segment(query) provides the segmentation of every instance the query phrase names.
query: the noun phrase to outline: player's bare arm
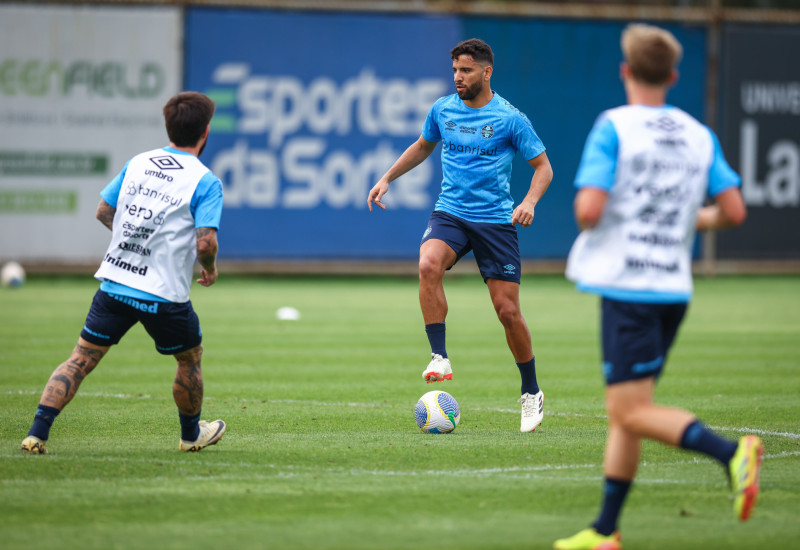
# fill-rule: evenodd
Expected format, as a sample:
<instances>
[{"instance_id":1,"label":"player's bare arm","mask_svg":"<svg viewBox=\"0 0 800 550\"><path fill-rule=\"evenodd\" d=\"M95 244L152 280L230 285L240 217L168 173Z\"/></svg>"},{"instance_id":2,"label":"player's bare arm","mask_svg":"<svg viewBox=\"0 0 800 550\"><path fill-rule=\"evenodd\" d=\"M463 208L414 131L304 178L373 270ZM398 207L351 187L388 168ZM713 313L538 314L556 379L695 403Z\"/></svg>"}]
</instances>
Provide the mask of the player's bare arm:
<instances>
[{"instance_id":1,"label":"player's bare arm","mask_svg":"<svg viewBox=\"0 0 800 550\"><path fill-rule=\"evenodd\" d=\"M207 287L213 285L217 279L218 275L216 264L216 259L218 250L217 231L215 228L206 227L196 228L197 252L197 257L201 267L201 278L197 279L197 283Z\"/></svg>"},{"instance_id":2,"label":"player's bare arm","mask_svg":"<svg viewBox=\"0 0 800 550\"><path fill-rule=\"evenodd\" d=\"M103 199L101 199L97 207L96 214L96 218L105 226L111 230L112 228L113 220L116 210L116 208L110 205Z\"/></svg>"},{"instance_id":3,"label":"player's bare arm","mask_svg":"<svg viewBox=\"0 0 800 550\"><path fill-rule=\"evenodd\" d=\"M608 193L603 189L595 187L584 187L578 191L574 203L574 207L575 217L578 225L581 230L588 229L595 227L599 222L603 213L608 197Z\"/></svg>"},{"instance_id":4,"label":"player's bare arm","mask_svg":"<svg viewBox=\"0 0 800 550\"><path fill-rule=\"evenodd\" d=\"M712 229L724 229L741 225L745 220L747 214L745 204L739 188L731 188L717 195L714 204L701 208L698 212L696 227L700 231Z\"/></svg>"},{"instance_id":5,"label":"player's bare arm","mask_svg":"<svg viewBox=\"0 0 800 550\"><path fill-rule=\"evenodd\" d=\"M394 164L375 185L370 191L367 200L369 211L372 211L372 205L373 203L385 211L386 207L381 201L382 197L388 192L389 184L423 162L436 149L437 142L429 142L420 136L419 139L406 149Z\"/></svg>"},{"instance_id":6,"label":"player's bare arm","mask_svg":"<svg viewBox=\"0 0 800 550\"><path fill-rule=\"evenodd\" d=\"M524 227L530 226L533 220L534 216L535 207L548 188L553 178L553 169L545 152L528 161L530 165L534 168L534 173L529 190L526 196L514 210L512 217L512 224L518 223Z\"/></svg>"}]
</instances>

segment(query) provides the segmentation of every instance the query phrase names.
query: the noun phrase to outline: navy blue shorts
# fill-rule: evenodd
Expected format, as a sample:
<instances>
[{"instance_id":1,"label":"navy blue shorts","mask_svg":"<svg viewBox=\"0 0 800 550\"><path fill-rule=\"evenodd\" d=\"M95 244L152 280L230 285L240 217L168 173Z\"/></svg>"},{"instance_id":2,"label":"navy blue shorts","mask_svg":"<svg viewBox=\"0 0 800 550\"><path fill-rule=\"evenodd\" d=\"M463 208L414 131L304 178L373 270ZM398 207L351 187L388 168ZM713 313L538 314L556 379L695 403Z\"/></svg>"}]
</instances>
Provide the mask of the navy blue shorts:
<instances>
[{"instance_id":1,"label":"navy blue shorts","mask_svg":"<svg viewBox=\"0 0 800 550\"><path fill-rule=\"evenodd\" d=\"M520 283L520 256L517 231L516 227L512 224L471 222L445 212L435 211L430 216L427 228L421 240L421 244L430 239L437 239L446 243L456 252L457 258L453 265L472 250L484 281L494 279Z\"/></svg>"},{"instance_id":2,"label":"navy blue shorts","mask_svg":"<svg viewBox=\"0 0 800 550\"><path fill-rule=\"evenodd\" d=\"M660 377L666 358L688 307L687 303L656 304L636 303L612 300L603 297L601 306L602 312L602 340L604 373L607 385L650 377Z\"/></svg>"},{"instance_id":3,"label":"navy blue shorts","mask_svg":"<svg viewBox=\"0 0 800 550\"><path fill-rule=\"evenodd\" d=\"M201 344L202 335L198 317L194 311L191 302L175 303L141 300L115 294L110 294L98 289L95 295L80 336L88 342L102 346L109 346L117 344L128 330L137 322L141 322L147 332L153 339L158 352L165 355L171 355L184 352Z\"/></svg>"}]
</instances>

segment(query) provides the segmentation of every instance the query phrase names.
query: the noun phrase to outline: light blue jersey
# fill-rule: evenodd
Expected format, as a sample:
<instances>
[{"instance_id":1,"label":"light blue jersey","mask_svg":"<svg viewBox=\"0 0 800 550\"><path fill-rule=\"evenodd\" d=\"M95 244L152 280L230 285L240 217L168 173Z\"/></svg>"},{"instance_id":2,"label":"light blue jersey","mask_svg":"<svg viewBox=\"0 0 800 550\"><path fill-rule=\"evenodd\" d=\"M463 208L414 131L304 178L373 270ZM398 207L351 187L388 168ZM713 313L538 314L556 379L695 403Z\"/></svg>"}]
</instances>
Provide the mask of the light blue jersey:
<instances>
[{"instance_id":1,"label":"light blue jersey","mask_svg":"<svg viewBox=\"0 0 800 550\"><path fill-rule=\"evenodd\" d=\"M519 151L527 161L544 153L545 148L527 117L496 93L488 104L478 109L470 108L455 94L441 98L430 109L422 131L422 138L430 142L442 141L442 158L443 181L435 210L446 212L472 222L511 223L513 210L513 200L510 193L510 183L513 156Z\"/></svg>"}]
</instances>

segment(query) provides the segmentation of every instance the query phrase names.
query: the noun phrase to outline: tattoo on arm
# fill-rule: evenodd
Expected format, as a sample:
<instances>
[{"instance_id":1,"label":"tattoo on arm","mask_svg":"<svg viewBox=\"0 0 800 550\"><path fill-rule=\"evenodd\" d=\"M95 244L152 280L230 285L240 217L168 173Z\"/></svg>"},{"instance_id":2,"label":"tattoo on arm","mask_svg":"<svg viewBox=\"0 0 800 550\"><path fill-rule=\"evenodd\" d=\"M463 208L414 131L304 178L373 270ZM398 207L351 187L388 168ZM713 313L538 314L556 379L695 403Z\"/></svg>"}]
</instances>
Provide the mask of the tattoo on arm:
<instances>
[{"instance_id":1,"label":"tattoo on arm","mask_svg":"<svg viewBox=\"0 0 800 550\"><path fill-rule=\"evenodd\" d=\"M106 227L111 230L115 213L117 208L111 206L103 200L101 199L96 211L96 218Z\"/></svg>"},{"instance_id":2,"label":"tattoo on arm","mask_svg":"<svg viewBox=\"0 0 800 550\"><path fill-rule=\"evenodd\" d=\"M196 228L197 252L198 261L204 269L211 272L216 271L216 257L218 249L217 234L216 229L207 227Z\"/></svg>"}]
</instances>

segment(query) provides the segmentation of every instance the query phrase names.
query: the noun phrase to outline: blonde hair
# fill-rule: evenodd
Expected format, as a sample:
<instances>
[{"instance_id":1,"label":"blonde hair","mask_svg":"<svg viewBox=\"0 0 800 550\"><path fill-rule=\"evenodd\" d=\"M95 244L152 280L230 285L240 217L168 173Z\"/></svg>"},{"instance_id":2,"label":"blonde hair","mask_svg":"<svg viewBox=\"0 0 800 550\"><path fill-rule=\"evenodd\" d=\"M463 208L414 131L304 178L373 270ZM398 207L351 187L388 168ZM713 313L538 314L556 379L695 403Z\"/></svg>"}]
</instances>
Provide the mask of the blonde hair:
<instances>
[{"instance_id":1,"label":"blonde hair","mask_svg":"<svg viewBox=\"0 0 800 550\"><path fill-rule=\"evenodd\" d=\"M657 27L644 24L629 24L622 33L621 44L623 54L632 76L637 81L651 85L663 85L668 83L673 71L682 57L683 50L681 45L671 32Z\"/></svg>"}]
</instances>

